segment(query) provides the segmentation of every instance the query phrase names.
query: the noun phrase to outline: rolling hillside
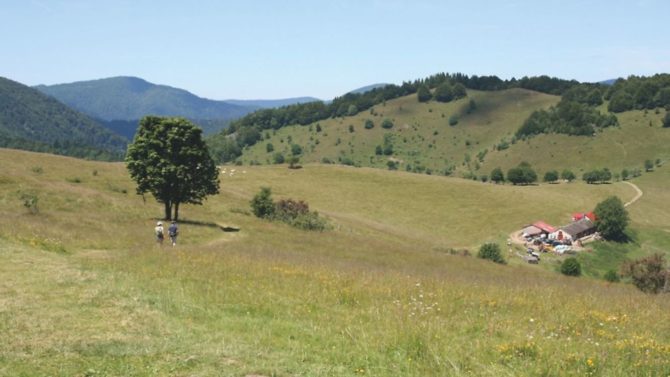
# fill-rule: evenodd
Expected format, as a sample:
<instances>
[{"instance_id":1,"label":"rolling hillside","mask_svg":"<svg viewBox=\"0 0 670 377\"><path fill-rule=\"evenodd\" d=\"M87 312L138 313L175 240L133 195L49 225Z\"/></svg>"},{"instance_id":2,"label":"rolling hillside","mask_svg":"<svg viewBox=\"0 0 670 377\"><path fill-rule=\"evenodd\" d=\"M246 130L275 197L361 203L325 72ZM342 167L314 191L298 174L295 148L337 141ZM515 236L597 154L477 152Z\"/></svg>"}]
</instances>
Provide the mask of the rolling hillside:
<instances>
[{"instance_id":1,"label":"rolling hillside","mask_svg":"<svg viewBox=\"0 0 670 377\"><path fill-rule=\"evenodd\" d=\"M302 162L331 162L387 169L390 160L398 169L442 175L446 172L466 177L488 175L493 168L500 167L505 171L523 161L528 161L542 175L546 170L570 168L579 173L588 169L607 167L617 172L624 168L640 168L646 159L666 161L670 159L670 152L666 147L670 141L670 129L661 128L665 110L635 110L618 114L619 126L607 128L593 136L573 136L554 134L545 134L517 141L514 134L533 111L547 108L558 103L560 97L518 88L499 91L479 91L469 90L466 98L447 103L434 102L419 103L414 95L398 98L373 107L368 111L352 116L332 118L304 126L297 125L263 133L264 139L244 151L240 161L246 164L257 163L266 164L275 162L275 154L280 153L287 159L292 153L292 144L300 145ZM388 143L392 146L392 154L378 154L378 146L384 148ZM380 125L385 118L391 120L394 127L384 130ZM375 123L373 128L365 129L366 119ZM468 113L471 99L477 106ZM449 125L452 116L457 117L458 123ZM605 113L607 103L598 108Z\"/></svg>"},{"instance_id":2,"label":"rolling hillside","mask_svg":"<svg viewBox=\"0 0 670 377\"><path fill-rule=\"evenodd\" d=\"M0 78L0 146L48 152L85 157L109 159L118 158L125 153L126 140L103 127L85 115L73 110L54 99L32 88L5 78Z\"/></svg>"},{"instance_id":3,"label":"rolling hillside","mask_svg":"<svg viewBox=\"0 0 670 377\"><path fill-rule=\"evenodd\" d=\"M611 284L588 278L567 278L553 272L553 265L530 266L505 251L509 264L505 267L462 255L465 247L473 253L482 241L503 241L509 232L538 217L554 223L613 194L627 201L636 194L627 184L589 185L581 183L520 187L483 184L467 180L343 166L308 165L298 171L279 166L245 167L222 174L221 194L209 199L204 206L183 206L180 242L177 248L155 246L151 231L162 206L133 194L133 186L122 163L104 163L0 149L0 262L1 321L0 374L131 375L245 375L378 376L508 375L521 376L565 374L611 376L664 375L670 367L670 327L663 319L670 307L666 296L646 296L627 284ZM661 208L669 199L670 170L664 167L635 181L646 194L630 208L642 254L667 247L670 218ZM258 219L249 214L249 200L261 187L270 185L276 197L303 199L329 219L334 229L316 234ZM24 194L39 197L38 210L33 213L23 206ZM236 226L240 232L223 232L219 226Z\"/></svg>"}]
</instances>

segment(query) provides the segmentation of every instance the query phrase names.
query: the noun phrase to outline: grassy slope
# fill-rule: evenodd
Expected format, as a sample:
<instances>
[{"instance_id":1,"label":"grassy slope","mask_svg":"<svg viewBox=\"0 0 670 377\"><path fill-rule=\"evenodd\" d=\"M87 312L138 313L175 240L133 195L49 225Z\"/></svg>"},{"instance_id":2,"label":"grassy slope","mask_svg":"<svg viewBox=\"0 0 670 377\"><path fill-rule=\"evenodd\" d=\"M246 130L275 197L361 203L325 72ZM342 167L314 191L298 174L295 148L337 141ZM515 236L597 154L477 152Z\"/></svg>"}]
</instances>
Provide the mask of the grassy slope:
<instances>
[{"instance_id":1,"label":"grassy slope","mask_svg":"<svg viewBox=\"0 0 670 377\"><path fill-rule=\"evenodd\" d=\"M399 98L373 108L374 116L368 111L355 116L319 121L324 131L318 134L314 126L292 126L267 134L271 137L246 150L242 159L246 164L252 161L271 163L273 153L266 152L266 143L272 143L276 151L290 155L290 139L304 148L303 162L319 162L325 157L335 162L340 158L350 158L358 165L385 168L389 157L375 155L375 147L382 144L384 133L393 133L395 150L393 157L401 161L399 170L405 170L407 165L428 167L436 174L442 174L446 167L453 165L461 173L472 171L475 175L489 174L492 169L499 166L505 171L523 161L529 161L541 176L548 170L570 168L581 177L581 173L589 169L607 167L619 173L623 168L640 168L646 159L670 160L670 153L666 147L670 141L670 130L660 128L665 111L634 111L618 114L621 127L606 129L595 137L581 137L562 135L542 135L512 144L508 150L496 151L495 146L503 140L509 141L526 118L535 110L557 104L558 97L521 89L514 89L497 92L468 91L470 97L446 104L434 102L418 103L415 95ZM469 99L474 99L479 107L471 114L463 115ZM391 118L396 126L390 130L384 130L379 126L384 118ZM460 123L453 127L448 125L449 116L461 113ZM373 119L376 125L371 131L362 127L366 119ZM478 153L488 150L482 162L476 162ZM349 125L354 125L354 133L349 132ZM470 163L466 163L466 154L469 155ZM599 109L606 112L606 104Z\"/></svg>"},{"instance_id":2,"label":"grassy slope","mask_svg":"<svg viewBox=\"0 0 670 377\"><path fill-rule=\"evenodd\" d=\"M272 162L272 153L266 153L266 143L272 143L276 151L290 154L289 136L306 151L302 161L319 162L325 157L335 161L340 157L348 157L360 165L386 168L387 156L375 156L375 147L383 143L384 133L394 134L395 157L403 161L399 169L405 170L407 164L414 166L418 164L439 173L452 164L461 168L466 154L471 156L473 168L476 155L485 149L490 149L506 137L510 139L520 124L536 109L549 107L559 101L557 97L521 89L513 89L499 92L487 92L469 91L470 97L449 103L418 103L415 95L402 97L374 107L371 111L361 113L355 116L327 120L319 122L323 130L320 134L313 127L293 126L278 130L269 140L264 140L245 152L243 160L247 162L254 160L263 163ZM477 102L477 110L469 115L462 115L457 126L449 126L449 116L463 114L470 98ZM392 119L395 125L391 130L381 129L381 122L386 118ZM363 127L366 119L372 119L376 126L368 131ZM349 125L354 125L354 133L349 132Z\"/></svg>"},{"instance_id":3,"label":"grassy slope","mask_svg":"<svg viewBox=\"0 0 670 377\"><path fill-rule=\"evenodd\" d=\"M0 349L0 374L113 375L345 375L588 375L613 376L667 374L670 368L670 326L662 319L670 308L666 296L646 297L627 285L609 285L589 279L566 278L534 267L514 264L505 267L442 252L447 247L475 246L488 239L498 239L532 218L558 222L570 213L614 193L628 201L635 193L625 184L589 186L583 184L504 187L460 180L367 169L311 165L297 172L277 167L242 168L222 178L222 194L209 200L205 207L184 207L180 247L160 250L152 243L151 226L162 209L149 197L146 204L136 196L121 164L106 164L0 149L3 168L0 177L0 331L6 335ZM336 229L323 233L310 233L258 220L247 214L249 198L263 185L271 185L277 196L304 199L315 209L330 216ZM646 195L630 209L636 228L667 233L669 219L659 203L667 203L669 174L664 167L637 180ZM38 194L41 213L32 216L21 206L20 191ZM224 233L207 223L241 226L240 233ZM563 205L545 198L557 197Z\"/></svg>"}]
</instances>

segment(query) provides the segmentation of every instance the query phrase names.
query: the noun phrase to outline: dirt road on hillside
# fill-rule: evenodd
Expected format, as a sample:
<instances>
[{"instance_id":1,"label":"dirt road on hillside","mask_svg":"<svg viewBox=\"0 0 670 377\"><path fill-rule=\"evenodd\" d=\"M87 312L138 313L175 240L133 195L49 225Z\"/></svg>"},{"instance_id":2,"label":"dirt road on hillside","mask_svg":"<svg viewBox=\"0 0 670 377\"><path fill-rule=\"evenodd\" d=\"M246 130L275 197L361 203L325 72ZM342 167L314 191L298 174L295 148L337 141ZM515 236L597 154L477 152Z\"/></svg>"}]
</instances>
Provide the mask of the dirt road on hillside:
<instances>
[{"instance_id":1,"label":"dirt road on hillside","mask_svg":"<svg viewBox=\"0 0 670 377\"><path fill-rule=\"evenodd\" d=\"M635 189L637 193L635 197L630 201L624 204L624 207L628 207L628 206L633 204L634 203L643 196L643 193L640 188L636 185L630 182L626 181L623 182L629 185Z\"/></svg>"}]
</instances>

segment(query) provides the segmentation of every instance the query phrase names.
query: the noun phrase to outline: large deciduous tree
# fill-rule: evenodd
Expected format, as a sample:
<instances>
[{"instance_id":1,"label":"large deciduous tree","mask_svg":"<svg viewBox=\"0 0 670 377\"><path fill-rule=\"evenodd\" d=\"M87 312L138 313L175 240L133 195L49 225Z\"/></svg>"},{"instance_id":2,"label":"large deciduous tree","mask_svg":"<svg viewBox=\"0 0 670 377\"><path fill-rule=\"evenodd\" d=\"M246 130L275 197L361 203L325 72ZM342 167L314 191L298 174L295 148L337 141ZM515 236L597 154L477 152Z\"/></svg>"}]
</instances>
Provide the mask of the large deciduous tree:
<instances>
[{"instance_id":1,"label":"large deciduous tree","mask_svg":"<svg viewBox=\"0 0 670 377\"><path fill-rule=\"evenodd\" d=\"M163 203L165 208L165 220L178 219L180 203L201 204L205 197L219 193L219 171L202 138L202 130L184 118L171 118L147 116L141 120L133 142L129 146L125 160L132 179L137 181L137 194L151 193L159 203ZM174 217L171 215L174 208Z\"/></svg>"},{"instance_id":2,"label":"large deciduous tree","mask_svg":"<svg viewBox=\"0 0 670 377\"><path fill-rule=\"evenodd\" d=\"M597 219L595 223L597 229L605 239L618 241L627 239L624 232L629 220L628 214L621 200L617 196L612 196L599 203L598 203L594 211Z\"/></svg>"}]
</instances>

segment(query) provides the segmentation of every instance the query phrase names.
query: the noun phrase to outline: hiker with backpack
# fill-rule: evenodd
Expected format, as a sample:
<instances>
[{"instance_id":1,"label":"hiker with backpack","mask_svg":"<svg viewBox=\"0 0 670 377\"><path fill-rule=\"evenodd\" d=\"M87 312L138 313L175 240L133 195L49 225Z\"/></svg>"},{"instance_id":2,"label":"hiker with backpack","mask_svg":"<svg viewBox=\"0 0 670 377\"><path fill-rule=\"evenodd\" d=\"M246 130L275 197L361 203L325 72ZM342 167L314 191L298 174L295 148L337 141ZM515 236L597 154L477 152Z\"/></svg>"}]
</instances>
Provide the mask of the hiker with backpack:
<instances>
[{"instance_id":1,"label":"hiker with backpack","mask_svg":"<svg viewBox=\"0 0 670 377\"><path fill-rule=\"evenodd\" d=\"M176 223L176 221L172 221L170 226L168 230L168 233L172 243L173 248L175 245L176 247L176 241L178 234L178 227Z\"/></svg>"},{"instance_id":2,"label":"hiker with backpack","mask_svg":"<svg viewBox=\"0 0 670 377\"><path fill-rule=\"evenodd\" d=\"M156 240L159 246L162 246L164 238L164 230L162 222L159 221L154 229Z\"/></svg>"}]
</instances>

